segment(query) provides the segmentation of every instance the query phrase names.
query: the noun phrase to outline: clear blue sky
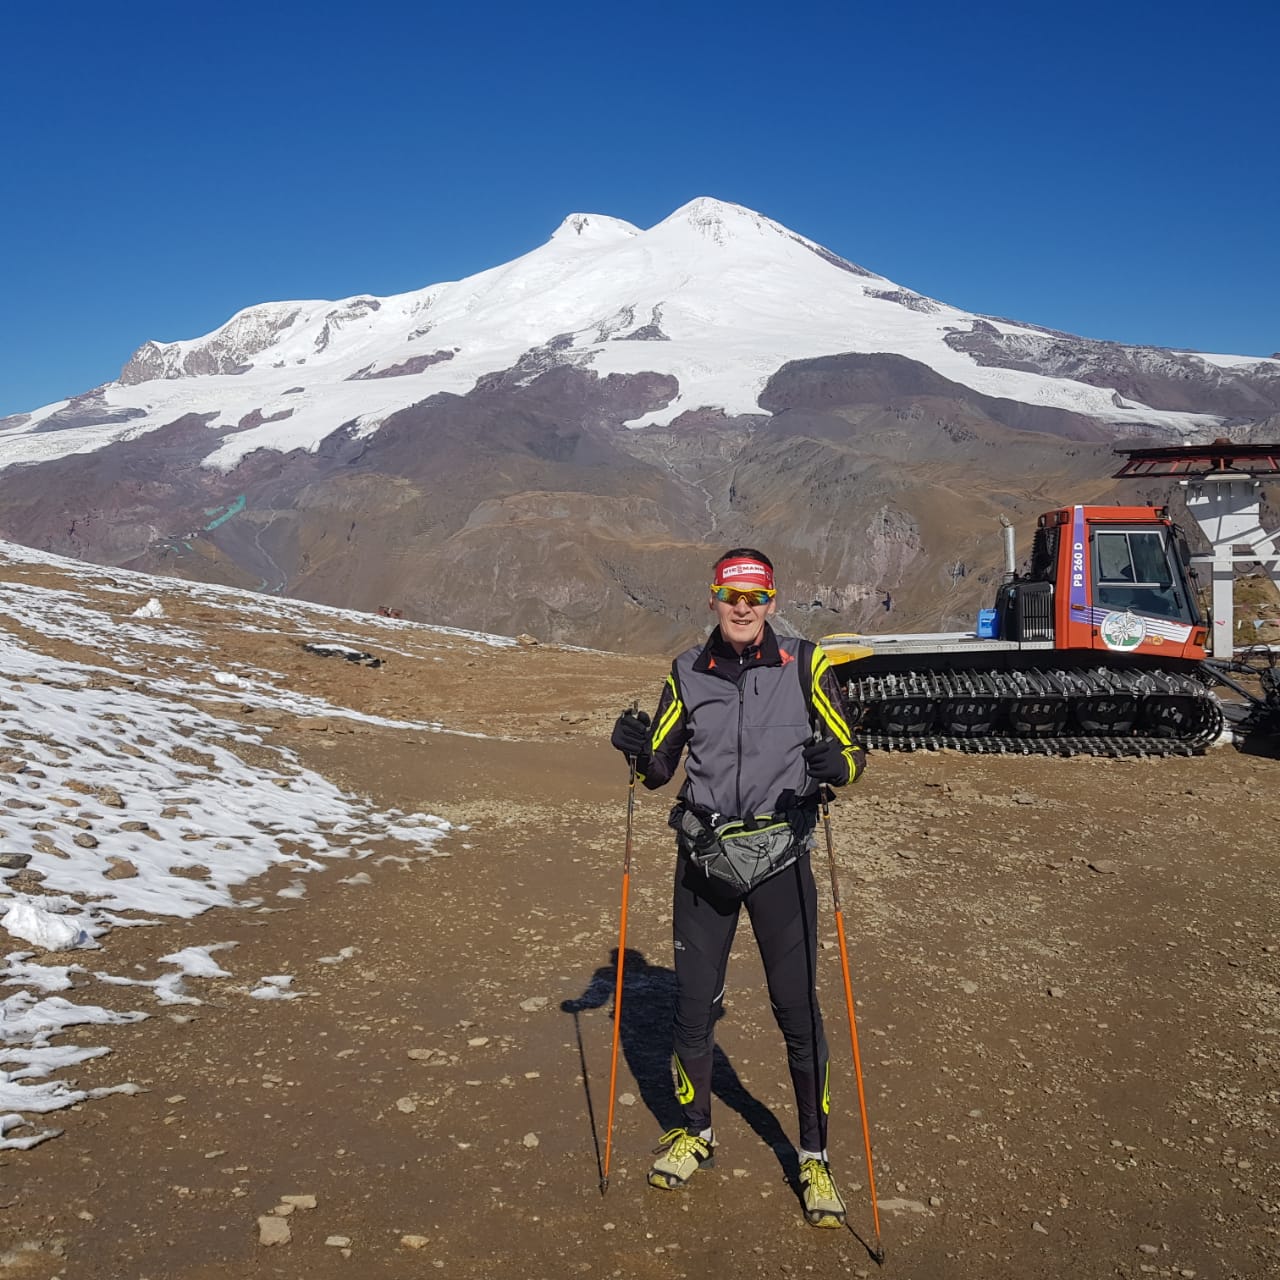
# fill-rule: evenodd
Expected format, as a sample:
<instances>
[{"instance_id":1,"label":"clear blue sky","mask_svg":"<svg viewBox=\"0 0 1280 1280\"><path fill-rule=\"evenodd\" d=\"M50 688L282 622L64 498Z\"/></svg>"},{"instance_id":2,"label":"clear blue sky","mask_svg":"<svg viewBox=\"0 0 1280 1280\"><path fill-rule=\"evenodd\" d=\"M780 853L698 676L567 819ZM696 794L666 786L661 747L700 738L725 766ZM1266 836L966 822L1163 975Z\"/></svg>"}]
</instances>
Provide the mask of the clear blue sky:
<instances>
[{"instance_id":1,"label":"clear blue sky","mask_svg":"<svg viewBox=\"0 0 1280 1280\"><path fill-rule=\"evenodd\" d=\"M1280 7L1274 0L1152 3L759 2L645 3L289 3L191 5L52 1L4 5L0 18L0 417L110 381L141 341L197 337L257 301L401 292L496 265L538 245L570 211L604 212L646 227L702 193L744 204L903 284L960 306L1108 339L1263 355L1280 350L1280 137L1276 94Z\"/></svg>"}]
</instances>

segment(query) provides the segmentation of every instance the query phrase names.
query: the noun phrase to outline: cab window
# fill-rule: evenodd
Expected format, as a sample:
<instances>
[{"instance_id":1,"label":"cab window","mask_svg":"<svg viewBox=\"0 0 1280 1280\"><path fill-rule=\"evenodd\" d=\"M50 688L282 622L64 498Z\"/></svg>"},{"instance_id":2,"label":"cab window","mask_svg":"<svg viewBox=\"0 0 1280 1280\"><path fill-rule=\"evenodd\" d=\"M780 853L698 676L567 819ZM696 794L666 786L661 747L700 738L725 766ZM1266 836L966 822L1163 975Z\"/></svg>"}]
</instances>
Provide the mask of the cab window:
<instances>
[{"instance_id":1,"label":"cab window","mask_svg":"<svg viewBox=\"0 0 1280 1280\"><path fill-rule=\"evenodd\" d=\"M1122 610L1191 623L1193 619L1185 584L1172 565L1168 551L1169 543L1164 530L1098 530L1093 539L1095 604L1109 609Z\"/></svg>"}]
</instances>

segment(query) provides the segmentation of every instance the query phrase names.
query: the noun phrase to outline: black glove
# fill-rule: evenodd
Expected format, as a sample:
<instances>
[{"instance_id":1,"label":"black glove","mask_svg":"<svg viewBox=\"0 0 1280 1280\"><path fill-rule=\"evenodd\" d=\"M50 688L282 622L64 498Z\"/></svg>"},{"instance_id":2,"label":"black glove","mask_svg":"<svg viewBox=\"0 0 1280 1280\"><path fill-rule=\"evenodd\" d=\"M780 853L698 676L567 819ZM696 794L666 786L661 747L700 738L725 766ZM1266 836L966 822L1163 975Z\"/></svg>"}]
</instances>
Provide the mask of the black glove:
<instances>
[{"instance_id":1,"label":"black glove","mask_svg":"<svg viewBox=\"0 0 1280 1280\"><path fill-rule=\"evenodd\" d=\"M629 710L622 713L615 723L610 740L612 746L627 756L636 760L638 765L648 760L650 753L650 716L644 711Z\"/></svg>"},{"instance_id":2,"label":"black glove","mask_svg":"<svg viewBox=\"0 0 1280 1280\"><path fill-rule=\"evenodd\" d=\"M851 774L849 760L839 742L832 739L823 739L807 742L803 750L807 774L817 781L841 787L859 776L865 767L866 752L862 747L851 748L854 764Z\"/></svg>"}]
</instances>

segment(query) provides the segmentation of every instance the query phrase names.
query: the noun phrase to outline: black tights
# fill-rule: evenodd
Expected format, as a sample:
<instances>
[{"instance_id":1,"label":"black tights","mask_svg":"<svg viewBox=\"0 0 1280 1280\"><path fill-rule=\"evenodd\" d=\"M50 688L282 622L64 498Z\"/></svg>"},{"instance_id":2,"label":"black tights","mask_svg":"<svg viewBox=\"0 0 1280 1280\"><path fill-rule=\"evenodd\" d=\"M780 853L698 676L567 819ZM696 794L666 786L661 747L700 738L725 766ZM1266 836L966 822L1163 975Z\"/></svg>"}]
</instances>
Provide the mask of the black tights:
<instances>
[{"instance_id":1,"label":"black tights","mask_svg":"<svg viewBox=\"0 0 1280 1280\"><path fill-rule=\"evenodd\" d=\"M816 991L816 889L809 855L805 854L794 864L755 887L744 898L727 895L682 855L676 863L673 912L674 961L677 983L674 1035L677 1093L687 1129L695 1133L710 1126L714 1023L720 1012L728 961L741 907L745 904L765 970L773 1012L784 1039L797 1104L801 1148L818 1153L825 1149L829 1106L827 1045Z\"/></svg>"}]
</instances>

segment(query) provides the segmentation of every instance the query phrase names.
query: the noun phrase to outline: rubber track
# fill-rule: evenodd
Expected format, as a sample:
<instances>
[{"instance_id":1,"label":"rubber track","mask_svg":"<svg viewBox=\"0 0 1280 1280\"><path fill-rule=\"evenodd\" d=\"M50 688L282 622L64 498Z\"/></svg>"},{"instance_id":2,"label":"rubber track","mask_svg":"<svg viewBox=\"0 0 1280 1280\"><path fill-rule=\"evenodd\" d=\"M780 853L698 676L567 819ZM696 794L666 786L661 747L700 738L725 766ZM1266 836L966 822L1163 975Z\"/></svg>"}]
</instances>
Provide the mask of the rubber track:
<instances>
[{"instance_id":1,"label":"rubber track","mask_svg":"<svg viewBox=\"0 0 1280 1280\"><path fill-rule=\"evenodd\" d=\"M1104 756L1113 758L1154 756L1165 757L1198 755L1205 749L1171 739L1137 735L1109 737L1020 737L1001 735L973 738L934 734L904 737L872 732L856 735L858 741L872 750L912 751L949 749L974 754L1001 754L1068 757L1078 755Z\"/></svg>"},{"instance_id":2,"label":"rubber track","mask_svg":"<svg viewBox=\"0 0 1280 1280\"><path fill-rule=\"evenodd\" d=\"M1013 671L906 672L869 676L847 681L847 696L858 739L872 749L909 751L949 749L973 753L1062 756L1087 755L1116 757L1196 755L1217 739L1223 728L1222 706L1203 682L1175 672L1109 669L1069 670L1045 668ZM944 732L888 733L879 726L878 704L900 699L936 702L939 710L931 722L936 726L954 718L950 709L997 701L1000 707L993 729L972 736ZM1131 729L1116 733L1081 732L1075 722L1086 699L1134 699L1136 724L1141 725L1145 713L1156 718L1160 707L1194 704L1180 730L1163 735ZM1037 703L1065 710L1064 732L1014 732L1009 725L1009 710Z\"/></svg>"}]
</instances>

